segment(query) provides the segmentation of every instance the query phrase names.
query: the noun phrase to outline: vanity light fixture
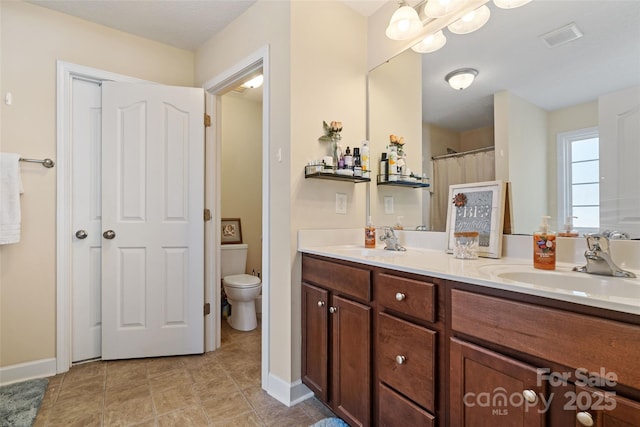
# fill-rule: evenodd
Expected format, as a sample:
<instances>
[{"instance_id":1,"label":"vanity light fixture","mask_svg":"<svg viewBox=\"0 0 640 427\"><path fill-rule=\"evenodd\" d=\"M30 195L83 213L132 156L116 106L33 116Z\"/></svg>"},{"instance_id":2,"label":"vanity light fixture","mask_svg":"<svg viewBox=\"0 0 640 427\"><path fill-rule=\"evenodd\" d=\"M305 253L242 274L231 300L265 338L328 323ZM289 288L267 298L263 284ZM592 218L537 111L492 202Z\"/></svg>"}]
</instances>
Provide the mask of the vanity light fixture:
<instances>
[{"instance_id":1,"label":"vanity light fixture","mask_svg":"<svg viewBox=\"0 0 640 427\"><path fill-rule=\"evenodd\" d=\"M430 53L435 51L441 48L445 45L447 40L442 30L441 30L433 34L429 35L412 47L412 50L419 53Z\"/></svg>"},{"instance_id":2,"label":"vanity light fixture","mask_svg":"<svg viewBox=\"0 0 640 427\"><path fill-rule=\"evenodd\" d=\"M241 86L245 88L251 89L260 87L263 83L264 76L261 74L244 83Z\"/></svg>"},{"instance_id":3,"label":"vanity light fixture","mask_svg":"<svg viewBox=\"0 0 640 427\"><path fill-rule=\"evenodd\" d=\"M415 9L404 2L402 2L400 7L395 11L391 18L385 33L387 37L393 40L407 40L417 35L423 28L422 23Z\"/></svg>"},{"instance_id":4,"label":"vanity light fixture","mask_svg":"<svg viewBox=\"0 0 640 427\"><path fill-rule=\"evenodd\" d=\"M532 0L493 0L494 4L498 7L504 9L511 9L519 7L524 5L530 2Z\"/></svg>"},{"instance_id":5,"label":"vanity light fixture","mask_svg":"<svg viewBox=\"0 0 640 427\"><path fill-rule=\"evenodd\" d=\"M428 17L435 18L439 18L449 14L462 6L465 0L428 0L424 8L424 14Z\"/></svg>"},{"instance_id":6,"label":"vanity light fixture","mask_svg":"<svg viewBox=\"0 0 640 427\"><path fill-rule=\"evenodd\" d=\"M478 30L488 22L490 15L490 9L485 5L483 5L478 8L466 14L462 17L448 26L449 31L455 34L467 34Z\"/></svg>"},{"instance_id":7,"label":"vanity light fixture","mask_svg":"<svg viewBox=\"0 0 640 427\"><path fill-rule=\"evenodd\" d=\"M471 68L462 68L453 71L449 73L445 76L445 79L452 88L456 90L462 90L468 88L473 82L475 78L478 74L478 70Z\"/></svg>"}]
</instances>

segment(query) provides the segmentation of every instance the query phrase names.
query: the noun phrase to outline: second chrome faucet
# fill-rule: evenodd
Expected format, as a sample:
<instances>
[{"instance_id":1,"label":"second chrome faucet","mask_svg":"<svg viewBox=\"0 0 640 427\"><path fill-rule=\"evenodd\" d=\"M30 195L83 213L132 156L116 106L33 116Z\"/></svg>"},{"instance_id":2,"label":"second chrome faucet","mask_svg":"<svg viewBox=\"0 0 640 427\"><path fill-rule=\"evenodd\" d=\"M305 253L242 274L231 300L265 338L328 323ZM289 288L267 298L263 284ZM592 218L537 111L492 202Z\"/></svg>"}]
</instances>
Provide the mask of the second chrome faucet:
<instances>
[{"instance_id":1,"label":"second chrome faucet","mask_svg":"<svg viewBox=\"0 0 640 427\"><path fill-rule=\"evenodd\" d=\"M635 278L636 274L622 269L617 266L612 259L610 251L609 238L606 233L601 234L586 234L587 244L588 248L584 254L586 261L586 265L579 267L574 267L573 271L583 272L591 274L630 278Z\"/></svg>"}]
</instances>

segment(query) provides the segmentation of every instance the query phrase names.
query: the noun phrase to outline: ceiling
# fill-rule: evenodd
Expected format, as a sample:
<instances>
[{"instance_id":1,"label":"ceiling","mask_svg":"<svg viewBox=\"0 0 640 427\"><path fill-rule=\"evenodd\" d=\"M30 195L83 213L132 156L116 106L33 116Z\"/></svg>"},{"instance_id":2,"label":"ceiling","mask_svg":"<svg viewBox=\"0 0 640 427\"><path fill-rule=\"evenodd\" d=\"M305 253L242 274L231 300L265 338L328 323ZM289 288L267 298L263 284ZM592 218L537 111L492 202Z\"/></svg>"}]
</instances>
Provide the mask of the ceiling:
<instances>
[{"instance_id":1,"label":"ceiling","mask_svg":"<svg viewBox=\"0 0 640 427\"><path fill-rule=\"evenodd\" d=\"M551 111L596 99L599 95L640 84L640 0L610 0L604 1L582 0L535 0L523 7L509 10L498 9L490 1L491 18L483 28L469 35L455 35L444 30L448 40L446 45L438 51L423 55L423 120L443 127L460 131L493 125L493 93L507 90L547 111ZM572 23L576 24L584 34L583 38L549 49L538 36ZM443 77L452 70L465 67L476 68L479 74L472 86L462 91L450 89Z\"/></svg>"},{"instance_id":2,"label":"ceiling","mask_svg":"<svg viewBox=\"0 0 640 427\"><path fill-rule=\"evenodd\" d=\"M256 0L53 0L26 0L27 2L77 17L112 28L180 48L193 51L220 31L254 4ZM343 0L343 2L364 16L369 16L382 6L388 0Z\"/></svg>"}]
</instances>

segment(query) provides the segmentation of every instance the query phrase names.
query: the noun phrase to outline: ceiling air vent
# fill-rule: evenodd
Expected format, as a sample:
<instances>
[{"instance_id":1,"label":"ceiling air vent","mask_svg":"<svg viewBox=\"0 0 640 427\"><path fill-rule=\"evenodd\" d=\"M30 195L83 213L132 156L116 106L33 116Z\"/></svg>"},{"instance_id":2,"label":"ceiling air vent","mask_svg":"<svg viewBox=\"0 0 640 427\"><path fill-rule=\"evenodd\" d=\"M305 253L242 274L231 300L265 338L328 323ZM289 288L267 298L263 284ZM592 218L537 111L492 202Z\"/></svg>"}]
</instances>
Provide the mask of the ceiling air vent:
<instances>
[{"instance_id":1,"label":"ceiling air vent","mask_svg":"<svg viewBox=\"0 0 640 427\"><path fill-rule=\"evenodd\" d=\"M580 30L575 23L572 23L567 25L539 36L540 39L544 42L547 47L552 48L565 44L580 38L584 35Z\"/></svg>"}]
</instances>

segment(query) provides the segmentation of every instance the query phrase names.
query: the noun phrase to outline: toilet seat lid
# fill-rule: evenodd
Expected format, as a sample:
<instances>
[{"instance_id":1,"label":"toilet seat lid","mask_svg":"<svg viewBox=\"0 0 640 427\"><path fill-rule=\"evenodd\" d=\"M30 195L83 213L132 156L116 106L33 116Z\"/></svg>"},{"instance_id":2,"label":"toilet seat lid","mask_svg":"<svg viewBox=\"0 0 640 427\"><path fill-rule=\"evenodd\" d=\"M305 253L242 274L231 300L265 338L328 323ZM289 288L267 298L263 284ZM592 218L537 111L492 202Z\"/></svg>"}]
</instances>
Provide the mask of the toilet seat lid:
<instances>
[{"instance_id":1,"label":"toilet seat lid","mask_svg":"<svg viewBox=\"0 0 640 427\"><path fill-rule=\"evenodd\" d=\"M261 281L259 277L247 274L239 274L237 275L233 275L227 276L223 278L224 284L231 287L243 288L250 287L254 287L260 285Z\"/></svg>"}]
</instances>

